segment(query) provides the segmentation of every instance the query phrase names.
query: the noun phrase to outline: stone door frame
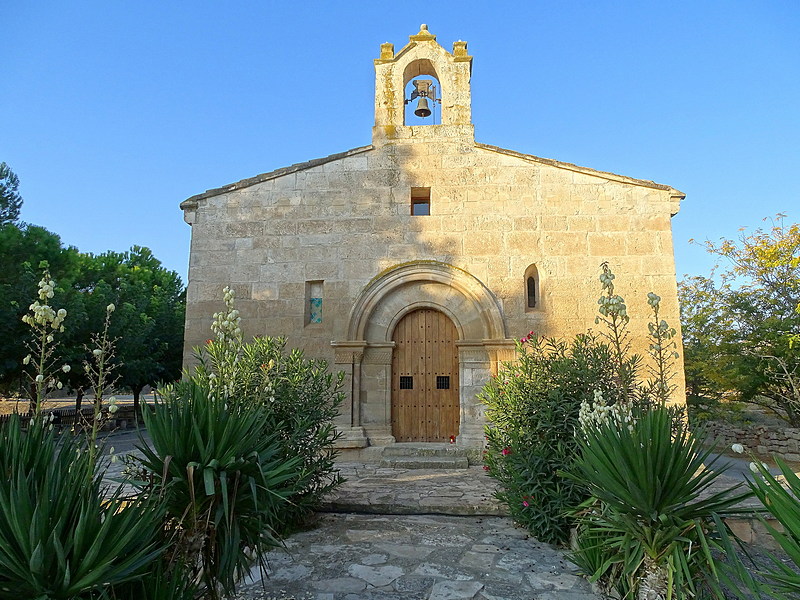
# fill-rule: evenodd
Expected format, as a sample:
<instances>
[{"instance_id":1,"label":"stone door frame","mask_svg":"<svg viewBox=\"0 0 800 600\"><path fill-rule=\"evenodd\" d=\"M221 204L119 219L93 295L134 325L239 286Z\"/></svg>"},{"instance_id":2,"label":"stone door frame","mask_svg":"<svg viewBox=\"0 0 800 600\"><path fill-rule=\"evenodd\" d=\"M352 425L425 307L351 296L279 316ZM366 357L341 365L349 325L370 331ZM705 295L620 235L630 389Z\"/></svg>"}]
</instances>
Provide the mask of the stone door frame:
<instances>
[{"instance_id":1,"label":"stone door frame","mask_svg":"<svg viewBox=\"0 0 800 600\"><path fill-rule=\"evenodd\" d=\"M391 433L391 372L393 347L392 334L397 323L409 312L422 308L438 310L450 318L458 331L460 430L457 442L466 446L481 447L483 442L484 411L476 396L501 361L511 360L514 355L514 340L508 339L500 303L492 292L474 276L464 270L449 264L435 261L415 261L388 268L370 281L358 296L349 316L346 339L333 341L336 368L345 372L345 401L336 425L343 434L340 447L382 446L396 442Z\"/></svg>"}]
</instances>

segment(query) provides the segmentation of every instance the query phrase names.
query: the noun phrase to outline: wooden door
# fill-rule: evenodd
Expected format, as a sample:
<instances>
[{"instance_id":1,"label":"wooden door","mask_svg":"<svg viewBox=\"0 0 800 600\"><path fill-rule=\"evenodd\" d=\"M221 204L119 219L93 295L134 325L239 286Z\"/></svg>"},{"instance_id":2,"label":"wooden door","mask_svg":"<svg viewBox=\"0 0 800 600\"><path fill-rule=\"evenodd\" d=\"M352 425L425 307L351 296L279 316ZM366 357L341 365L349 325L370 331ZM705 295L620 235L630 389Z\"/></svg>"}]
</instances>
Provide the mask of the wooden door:
<instances>
[{"instance_id":1,"label":"wooden door","mask_svg":"<svg viewBox=\"0 0 800 600\"><path fill-rule=\"evenodd\" d=\"M458 436L460 419L459 402L458 353L455 345L458 335L453 322L441 312L430 309L412 311L400 320L393 333L394 348L392 363L392 404L391 409L392 433L397 442L448 442L451 436Z\"/></svg>"}]
</instances>

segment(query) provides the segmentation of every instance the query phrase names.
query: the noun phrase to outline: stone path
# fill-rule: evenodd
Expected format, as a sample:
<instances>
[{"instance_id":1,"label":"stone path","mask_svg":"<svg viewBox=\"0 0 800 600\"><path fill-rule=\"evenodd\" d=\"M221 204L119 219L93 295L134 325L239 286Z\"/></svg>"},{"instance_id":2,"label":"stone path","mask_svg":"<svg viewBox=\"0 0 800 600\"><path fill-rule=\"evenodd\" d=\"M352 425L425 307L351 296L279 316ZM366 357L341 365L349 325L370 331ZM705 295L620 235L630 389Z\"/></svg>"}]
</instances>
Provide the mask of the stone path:
<instances>
[{"instance_id":1,"label":"stone path","mask_svg":"<svg viewBox=\"0 0 800 600\"><path fill-rule=\"evenodd\" d=\"M592 593L589 582L577 575L574 567L554 548L531 539L507 518L434 515L374 515L333 513L321 515L315 529L292 536L286 541L286 549L269 553L269 580L257 581L241 588L237 599L356 600L599 600L601 595Z\"/></svg>"},{"instance_id":2,"label":"stone path","mask_svg":"<svg viewBox=\"0 0 800 600\"><path fill-rule=\"evenodd\" d=\"M530 538L524 530L515 527L493 495L494 483L480 467L457 470L410 470L381 468L374 465L344 463L337 466L349 480L329 498L323 510L338 512L321 513L314 529L290 536L284 549L269 553L268 577L262 581L258 572L239 590L238 600L599 600L603 596L593 593L589 584L559 550Z\"/></svg>"},{"instance_id":3,"label":"stone path","mask_svg":"<svg viewBox=\"0 0 800 600\"><path fill-rule=\"evenodd\" d=\"M410 469L382 468L375 464L353 463L337 463L338 468L347 481L327 498L322 510L328 512L347 512L389 514L491 515L496 516L507 514L504 508L493 495L496 488L495 481L486 475L482 467L478 466L465 469Z\"/></svg>"}]
</instances>

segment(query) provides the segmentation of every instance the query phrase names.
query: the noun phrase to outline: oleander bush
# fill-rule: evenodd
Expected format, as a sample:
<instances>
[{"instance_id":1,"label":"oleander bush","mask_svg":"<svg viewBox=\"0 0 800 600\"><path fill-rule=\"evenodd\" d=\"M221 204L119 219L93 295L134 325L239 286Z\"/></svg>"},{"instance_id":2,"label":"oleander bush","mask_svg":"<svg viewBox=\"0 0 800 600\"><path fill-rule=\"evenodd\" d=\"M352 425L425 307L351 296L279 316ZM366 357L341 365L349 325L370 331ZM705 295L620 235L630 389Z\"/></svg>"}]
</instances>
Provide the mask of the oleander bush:
<instances>
[{"instance_id":1,"label":"oleander bush","mask_svg":"<svg viewBox=\"0 0 800 600\"><path fill-rule=\"evenodd\" d=\"M564 544L574 520L569 513L589 495L586 489L562 475L571 468L576 456L575 432L579 428L580 406L596 403L605 407L663 402L672 392L670 363L675 357L674 330L658 317L659 297L648 293L648 301L654 312L654 320L649 325L651 364L645 367L642 357L630 352L627 307L623 298L615 293L614 276L607 263L602 263L599 277L602 287L596 323L603 326L601 332L580 334L570 341L537 337L533 331L516 343L516 361L503 364L481 393L480 398L487 408L485 469L502 484L496 496L506 504L514 519L542 541Z\"/></svg>"},{"instance_id":2,"label":"oleander bush","mask_svg":"<svg viewBox=\"0 0 800 600\"><path fill-rule=\"evenodd\" d=\"M574 436L581 402L587 400L595 389L608 389L613 374L608 346L590 335L577 336L570 345L560 340L540 338L531 335L517 343L517 361L505 364L498 374L490 380L479 397L487 405L486 414L490 423L486 429L487 446L484 461L489 474L500 482L501 488L496 495L508 508L513 518L540 541L563 544L567 541L572 521L567 513L587 497L587 492L578 484L561 476L560 472L571 467L576 455Z\"/></svg>"}]
</instances>

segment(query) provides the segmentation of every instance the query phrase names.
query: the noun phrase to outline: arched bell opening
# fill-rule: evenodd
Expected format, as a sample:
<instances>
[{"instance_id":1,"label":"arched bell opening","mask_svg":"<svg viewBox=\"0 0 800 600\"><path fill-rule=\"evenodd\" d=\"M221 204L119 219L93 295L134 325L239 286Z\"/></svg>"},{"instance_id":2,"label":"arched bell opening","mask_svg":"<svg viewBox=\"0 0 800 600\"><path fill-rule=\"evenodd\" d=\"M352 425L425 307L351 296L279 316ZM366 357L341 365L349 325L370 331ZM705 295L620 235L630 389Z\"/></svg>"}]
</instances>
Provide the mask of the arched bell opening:
<instances>
[{"instance_id":1,"label":"arched bell opening","mask_svg":"<svg viewBox=\"0 0 800 600\"><path fill-rule=\"evenodd\" d=\"M413 126L438 124L442 123L441 108L441 88L438 75L431 61L427 59L420 59L406 66L403 77L404 87L404 125Z\"/></svg>"}]
</instances>

